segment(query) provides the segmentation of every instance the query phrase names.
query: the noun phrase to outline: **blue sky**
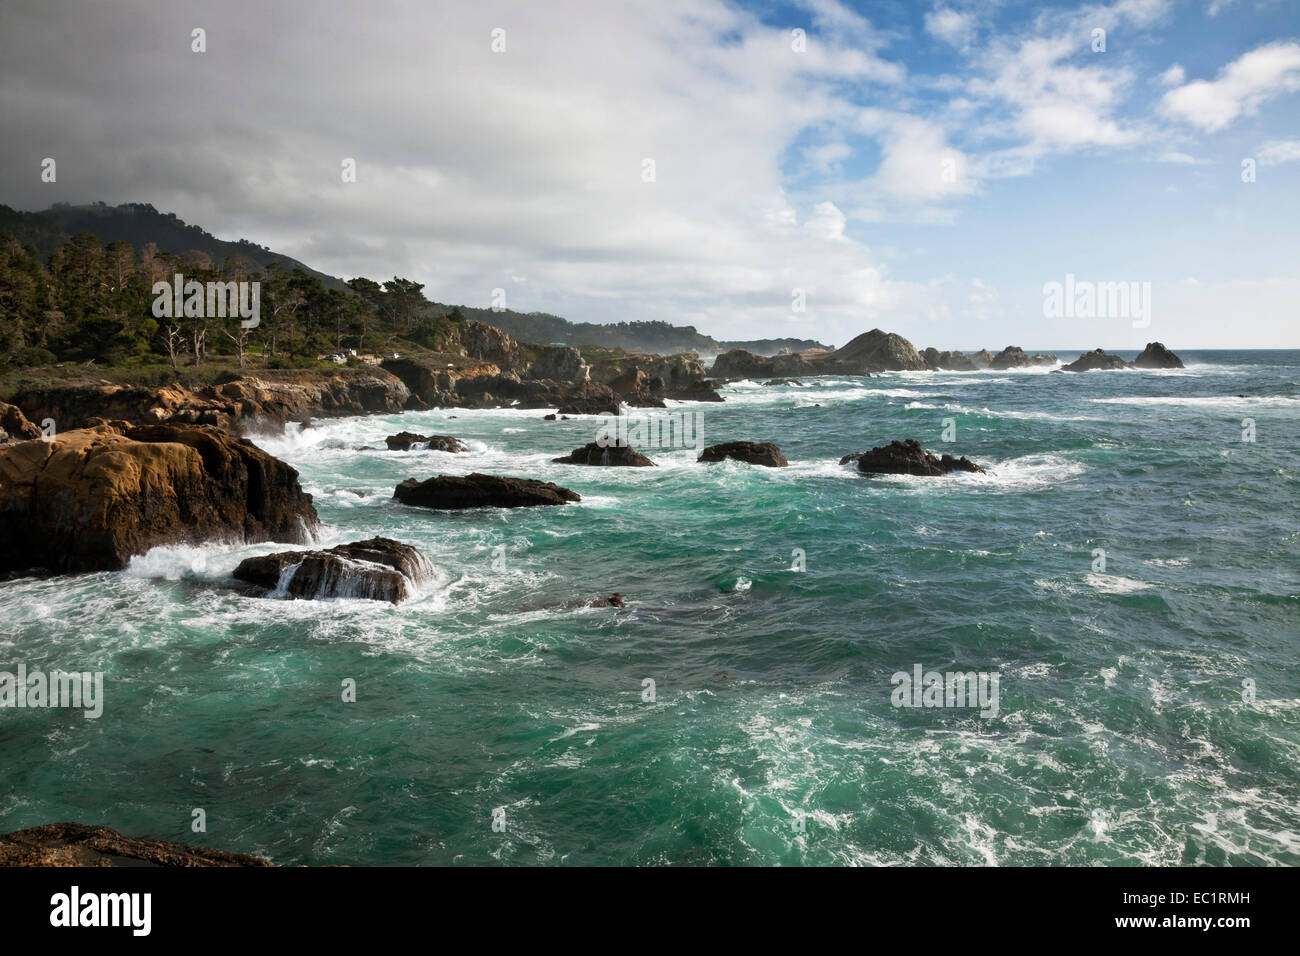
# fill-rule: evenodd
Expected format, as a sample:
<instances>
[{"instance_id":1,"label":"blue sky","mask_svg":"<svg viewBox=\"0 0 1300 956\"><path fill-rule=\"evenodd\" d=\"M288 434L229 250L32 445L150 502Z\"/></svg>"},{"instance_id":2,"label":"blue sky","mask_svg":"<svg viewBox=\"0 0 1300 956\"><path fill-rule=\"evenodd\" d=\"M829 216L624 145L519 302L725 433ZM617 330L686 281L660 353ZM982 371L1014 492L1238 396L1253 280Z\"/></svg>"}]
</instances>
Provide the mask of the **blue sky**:
<instances>
[{"instance_id":1,"label":"blue sky","mask_svg":"<svg viewBox=\"0 0 1300 956\"><path fill-rule=\"evenodd\" d=\"M661 318L724 338L794 335L838 344L876 325L939 348L1080 347L1137 348L1156 338L1175 348L1300 346L1300 9L1292 0L1125 0L1088 4L999 2L751 3L699 0L351 4L177 1L163 9L136 0L65 7L20 0L9 6L0 46L7 81L0 93L0 201L30 209L58 201L146 201L227 237L249 237L338 275L412 276L438 300L488 305L501 289L509 307L596 322ZM1150 282L1150 326L1120 317L1045 316L1044 285L1070 275L1085 283ZM44 156L59 158L58 183L38 182ZM340 182L342 159L356 159L357 182ZM207 51L192 52L192 28L206 29ZM1254 182L1242 182L1242 161L1254 162Z\"/></svg>"}]
</instances>

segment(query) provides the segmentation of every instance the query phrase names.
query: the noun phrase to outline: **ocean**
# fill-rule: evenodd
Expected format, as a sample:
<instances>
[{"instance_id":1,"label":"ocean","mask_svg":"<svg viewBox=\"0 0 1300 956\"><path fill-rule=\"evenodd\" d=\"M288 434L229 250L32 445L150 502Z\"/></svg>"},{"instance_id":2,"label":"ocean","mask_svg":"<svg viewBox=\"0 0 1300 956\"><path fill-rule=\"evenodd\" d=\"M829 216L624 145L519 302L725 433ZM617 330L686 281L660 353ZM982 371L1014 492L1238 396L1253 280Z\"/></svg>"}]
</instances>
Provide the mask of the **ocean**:
<instances>
[{"instance_id":1,"label":"ocean","mask_svg":"<svg viewBox=\"0 0 1300 956\"><path fill-rule=\"evenodd\" d=\"M930 372L812 378L791 386L731 383L722 404L669 403L671 412L698 413L703 442L775 441L791 467L696 463L695 448L641 448L659 467L599 469L549 461L597 438L598 418L543 421L544 410L451 410L326 420L255 442L297 468L320 513L325 546L381 535L417 545L438 569L438 578L407 604L261 599L229 587L230 572L243 557L286 549L272 544L155 549L122 572L0 582L0 669L102 671L104 713L94 720L73 709L0 709L0 833L63 819L271 857L277 864L428 865L1298 865L1300 854L1300 351L1186 352L1186 370ZM582 503L562 507L444 513L400 506L390 498L401 479L478 472L551 480L580 492ZM987 465L991 475L861 476L839 457L904 438ZM972 706L918 706L897 684L920 671L996 676L996 715ZM404 430L461 437L470 454L384 451L383 437ZM617 591L625 608L582 606Z\"/></svg>"}]
</instances>

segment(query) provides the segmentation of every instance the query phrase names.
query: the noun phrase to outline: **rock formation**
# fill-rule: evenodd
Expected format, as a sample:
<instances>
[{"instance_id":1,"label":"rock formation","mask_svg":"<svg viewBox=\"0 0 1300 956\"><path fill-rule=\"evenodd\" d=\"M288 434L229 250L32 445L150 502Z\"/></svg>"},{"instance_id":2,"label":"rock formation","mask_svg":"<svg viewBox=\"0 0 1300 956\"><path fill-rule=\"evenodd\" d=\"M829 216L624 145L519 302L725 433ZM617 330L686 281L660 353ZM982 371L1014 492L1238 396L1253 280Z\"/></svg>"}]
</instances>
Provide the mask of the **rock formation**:
<instances>
[{"instance_id":1,"label":"rock formation","mask_svg":"<svg viewBox=\"0 0 1300 956\"><path fill-rule=\"evenodd\" d=\"M380 368L285 372L265 371L194 391L177 384L157 388L117 385L105 382L66 382L22 391L12 399L31 421L53 420L60 432L85 427L92 419L119 420L137 425L169 423L213 425L235 433L282 432L286 423L310 418L365 414L390 414L402 411L410 401L410 392L400 379Z\"/></svg>"},{"instance_id":2,"label":"rock formation","mask_svg":"<svg viewBox=\"0 0 1300 956\"><path fill-rule=\"evenodd\" d=\"M159 545L196 544L212 540L307 542L319 522L309 494L303 493L294 468L216 427L172 424L133 426L125 422L114 422L60 433L51 440L29 441L0 448L0 573L36 568L69 573L123 569L131 558Z\"/></svg>"},{"instance_id":3,"label":"rock formation","mask_svg":"<svg viewBox=\"0 0 1300 956\"><path fill-rule=\"evenodd\" d=\"M421 447L415 450L427 450L460 453L469 451L468 446L454 437L433 435L429 436L403 431L396 435L388 436L385 440L388 449L394 451L410 451L417 445Z\"/></svg>"},{"instance_id":4,"label":"rock formation","mask_svg":"<svg viewBox=\"0 0 1300 956\"><path fill-rule=\"evenodd\" d=\"M272 596L313 599L336 598L355 598L387 601L395 605L407 599L415 588L433 577L433 567L415 547L385 538L377 537L364 541L346 544L322 551L291 551L249 558L241 562L232 574L236 579L261 586Z\"/></svg>"},{"instance_id":5,"label":"rock formation","mask_svg":"<svg viewBox=\"0 0 1300 956\"><path fill-rule=\"evenodd\" d=\"M0 866L69 867L151 866L172 867L268 867L274 864L260 857L150 838L130 838L108 827L71 823L56 823L33 827L0 835Z\"/></svg>"},{"instance_id":6,"label":"rock formation","mask_svg":"<svg viewBox=\"0 0 1300 956\"><path fill-rule=\"evenodd\" d=\"M1139 368L1185 368L1184 364L1178 356L1159 342L1152 342L1147 344L1142 353L1138 355L1133 364Z\"/></svg>"},{"instance_id":7,"label":"rock formation","mask_svg":"<svg viewBox=\"0 0 1300 956\"><path fill-rule=\"evenodd\" d=\"M474 473L467 476L438 476L422 482L408 478L395 488L394 498L407 505L446 510L458 510L483 507L501 507L505 508L558 505L582 500L579 494L550 482L510 477L501 477Z\"/></svg>"},{"instance_id":8,"label":"rock formation","mask_svg":"<svg viewBox=\"0 0 1300 956\"><path fill-rule=\"evenodd\" d=\"M923 476L942 476L954 471L986 473L986 469L964 457L958 458L945 454L938 458L923 449L917 441L909 439L904 441L892 441L889 445L874 447L868 451L845 456L840 461L841 465L856 461L858 471L865 473L918 475Z\"/></svg>"},{"instance_id":9,"label":"rock formation","mask_svg":"<svg viewBox=\"0 0 1300 956\"><path fill-rule=\"evenodd\" d=\"M1103 349L1099 348L1092 352L1084 353L1075 362L1064 365L1061 371L1070 372L1079 372L1093 370L1101 370L1122 369L1134 367L1129 363L1117 356L1106 353Z\"/></svg>"},{"instance_id":10,"label":"rock formation","mask_svg":"<svg viewBox=\"0 0 1300 956\"><path fill-rule=\"evenodd\" d=\"M631 447L621 444L611 444L603 446L595 441L573 451L569 455L552 459L556 463L597 466L633 466L637 467L654 466L654 462Z\"/></svg>"},{"instance_id":11,"label":"rock formation","mask_svg":"<svg viewBox=\"0 0 1300 956\"><path fill-rule=\"evenodd\" d=\"M756 465L771 467L786 467L789 463L775 444L770 442L762 443L755 443L744 441L738 441L710 446L704 449L697 460L701 462L718 462L728 458Z\"/></svg>"},{"instance_id":12,"label":"rock formation","mask_svg":"<svg viewBox=\"0 0 1300 956\"><path fill-rule=\"evenodd\" d=\"M30 422L16 406L0 402L0 445L27 440L40 437L42 433L40 428Z\"/></svg>"}]
</instances>

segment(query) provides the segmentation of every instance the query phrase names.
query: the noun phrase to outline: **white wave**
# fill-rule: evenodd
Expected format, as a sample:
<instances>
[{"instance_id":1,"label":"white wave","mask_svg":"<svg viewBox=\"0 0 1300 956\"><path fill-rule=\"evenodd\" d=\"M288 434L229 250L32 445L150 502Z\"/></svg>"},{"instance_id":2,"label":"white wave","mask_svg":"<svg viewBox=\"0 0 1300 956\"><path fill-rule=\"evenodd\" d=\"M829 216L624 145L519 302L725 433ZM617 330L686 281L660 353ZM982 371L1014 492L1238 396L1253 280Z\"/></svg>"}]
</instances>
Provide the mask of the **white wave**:
<instances>
[{"instance_id":1,"label":"white wave","mask_svg":"<svg viewBox=\"0 0 1300 956\"><path fill-rule=\"evenodd\" d=\"M1220 396L1185 397L1145 396L1132 396L1088 399L1091 403L1148 406L1178 406L1193 407L1231 405L1254 405L1284 407L1300 404L1300 397L1282 396L1253 396L1226 395Z\"/></svg>"},{"instance_id":2,"label":"white wave","mask_svg":"<svg viewBox=\"0 0 1300 956\"><path fill-rule=\"evenodd\" d=\"M916 402L911 402L904 406L906 410L926 409L941 410L970 415L982 415L992 417L1037 420L1066 421L1086 421L1105 422L1104 418L1077 416L1048 412L1013 410L993 410L987 407L975 408L955 403L935 404Z\"/></svg>"},{"instance_id":3,"label":"white wave","mask_svg":"<svg viewBox=\"0 0 1300 956\"><path fill-rule=\"evenodd\" d=\"M1126 594L1146 590L1152 587L1150 583L1134 579L1114 575L1091 573L1084 577L1085 583L1102 593L1119 594Z\"/></svg>"}]
</instances>

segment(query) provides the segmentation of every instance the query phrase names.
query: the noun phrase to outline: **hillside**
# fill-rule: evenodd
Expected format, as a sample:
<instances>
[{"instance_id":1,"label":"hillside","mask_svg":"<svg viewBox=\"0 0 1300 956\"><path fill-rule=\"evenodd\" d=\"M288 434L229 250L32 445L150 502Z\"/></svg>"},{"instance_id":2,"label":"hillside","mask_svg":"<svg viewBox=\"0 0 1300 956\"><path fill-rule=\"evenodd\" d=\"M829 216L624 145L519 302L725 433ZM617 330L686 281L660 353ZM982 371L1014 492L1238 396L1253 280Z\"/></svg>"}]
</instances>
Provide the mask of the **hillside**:
<instances>
[{"instance_id":1,"label":"hillside","mask_svg":"<svg viewBox=\"0 0 1300 956\"><path fill-rule=\"evenodd\" d=\"M344 280L315 270L297 260L244 239L236 241L220 240L198 226L188 224L171 213L162 213L148 203L130 203L113 206L100 202L80 205L58 203L40 212L21 212L0 204L0 235L10 235L33 248L43 263L71 238L86 232L106 243L122 241L141 251L152 242L161 252L182 255L191 251L206 253L217 267L233 256L243 256L260 269L277 262L287 274L297 269L318 280L325 289L345 290ZM457 309L465 318L477 320L501 329L520 341L663 354L694 352L711 355L741 347L760 355L772 355L783 349L798 351L810 348L826 348L816 341L787 338L743 342L719 341L690 326L675 326L663 321L621 322L611 324L575 323L553 314L494 310L432 301L427 314L446 317Z\"/></svg>"}]
</instances>

